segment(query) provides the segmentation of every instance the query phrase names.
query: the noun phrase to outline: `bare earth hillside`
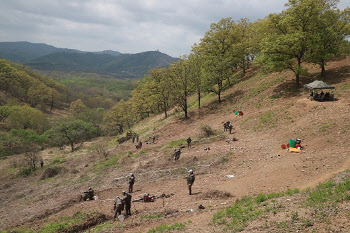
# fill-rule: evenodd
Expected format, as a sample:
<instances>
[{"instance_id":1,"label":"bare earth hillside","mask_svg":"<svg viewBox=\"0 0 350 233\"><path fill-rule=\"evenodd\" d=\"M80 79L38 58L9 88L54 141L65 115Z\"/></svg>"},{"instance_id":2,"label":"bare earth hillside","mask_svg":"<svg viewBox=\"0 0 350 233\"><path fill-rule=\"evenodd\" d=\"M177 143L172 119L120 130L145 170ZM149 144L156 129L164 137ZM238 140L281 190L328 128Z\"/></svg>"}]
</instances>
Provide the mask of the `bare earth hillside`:
<instances>
[{"instance_id":1,"label":"bare earth hillside","mask_svg":"<svg viewBox=\"0 0 350 233\"><path fill-rule=\"evenodd\" d=\"M181 113L174 110L167 120L161 115L152 117L141 122L132 129L140 134L144 145L139 152L130 141L118 145L116 138L106 137L85 143L75 152L53 148L42 151L41 155L44 159L44 167L27 177L18 176L17 162L22 159L20 155L1 160L0 213L0 229L27 228L39 233L45 226L49 230L49 223L68 222L80 213L90 213L94 216L100 214L102 220L91 225L84 223L78 231L97 232L168 232L172 231L191 232L223 232L227 231L260 232L346 232L350 229L349 200L349 191L345 191L348 196L336 202L335 212L329 207L322 218L318 218L320 211L316 207L305 203L309 194L307 188L314 188L319 184L335 178L335 182L349 180L350 158L350 57L328 63L327 83L335 86L337 100L333 102L318 102L307 99L307 92L294 91L293 73L286 72L264 75L251 68L244 78L225 91L222 104L218 104L215 97L210 94L203 98L204 106L199 112L194 97L190 101L190 120L183 120ZM135 191L132 195L136 199L146 193L158 196L164 193L171 196L151 203L135 202L132 206L132 216L122 221L113 221L113 201L116 195L121 195L122 190L127 190L126 176L132 171L136 176ZM243 212L238 216L247 216L237 226L229 222L240 217L227 218L228 208L236 205L249 206L247 212ZM280 147L294 138L302 138L303 153L290 153ZM173 148L183 145L189 135L193 140L192 148L184 148L180 161L172 161ZM80 193L90 186L95 189L98 200L82 202L78 201ZM188 195L185 177L188 169L193 169L197 177L193 187L193 195ZM109 154L107 160L94 149L100 142L108 143ZM60 174L51 178L39 179L47 167L59 168ZM303 85L317 78L318 67L309 65L310 76L301 80ZM210 137L204 136L201 129L202 125L209 125L216 133ZM222 124L228 120L235 126L232 134L223 131ZM155 144L146 144L147 140L154 135L158 136ZM234 110L243 110L244 116L234 116ZM263 195L280 194L263 199ZM244 196L252 197L253 202L247 201ZM65 228L50 228L58 232ZM197 209L200 204L204 206L203 210ZM234 137L237 141L226 142Z\"/></svg>"}]
</instances>

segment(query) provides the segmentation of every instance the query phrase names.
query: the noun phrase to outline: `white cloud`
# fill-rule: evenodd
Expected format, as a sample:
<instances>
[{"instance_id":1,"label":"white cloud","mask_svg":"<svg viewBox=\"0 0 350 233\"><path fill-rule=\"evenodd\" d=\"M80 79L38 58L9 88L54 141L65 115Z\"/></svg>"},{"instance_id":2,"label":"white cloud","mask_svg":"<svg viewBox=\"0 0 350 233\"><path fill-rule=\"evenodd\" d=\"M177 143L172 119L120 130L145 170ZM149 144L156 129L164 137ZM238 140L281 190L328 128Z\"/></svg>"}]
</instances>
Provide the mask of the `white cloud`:
<instances>
[{"instance_id":1,"label":"white cloud","mask_svg":"<svg viewBox=\"0 0 350 233\"><path fill-rule=\"evenodd\" d=\"M235 20L245 17L253 21L264 17L270 13L279 12L283 9L286 0L244 0L180 0L176 1L170 0L52 0L14 0L8 1L2 0L0 12L0 33L2 41L20 41L41 42L60 47L70 48L91 51L110 49L126 53L133 53L157 49L172 56L178 56L189 53L191 46L199 40L209 28L210 23L218 22L222 18L231 17ZM348 0L342 0L338 6L342 8L350 5Z\"/></svg>"}]
</instances>

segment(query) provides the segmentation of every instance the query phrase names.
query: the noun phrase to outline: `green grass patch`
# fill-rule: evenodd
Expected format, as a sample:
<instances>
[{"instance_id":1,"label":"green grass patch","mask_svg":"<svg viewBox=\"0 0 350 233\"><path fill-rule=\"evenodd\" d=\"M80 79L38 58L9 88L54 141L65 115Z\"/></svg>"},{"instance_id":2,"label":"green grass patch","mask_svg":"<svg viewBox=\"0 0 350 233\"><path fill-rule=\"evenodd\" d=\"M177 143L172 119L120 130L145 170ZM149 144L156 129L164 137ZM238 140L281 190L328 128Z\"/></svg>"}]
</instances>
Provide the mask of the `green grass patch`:
<instances>
[{"instance_id":1,"label":"green grass patch","mask_svg":"<svg viewBox=\"0 0 350 233\"><path fill-rule=\"evenodd\" d=\"M56 157L50 162L55 165L65 163L67 160L63 157Z\"/></svg>"},{"instance_id":2,"label":"green grass patch","mask_svg":"<svg viewBox=\"0 0 350 233\"><path fill-rule=\"evenodd\" d=\"M79 232L106 220L106 216L102 214L95 212L89 213L79 212L81 211L77 212L72 216L71 217L65 216L51 222L47 223L43 226L39 232L42 233L68 232Z\"/></svg>"},{"instance_id":3,"label":"green grass patch","mask_svg":"<svg viewBox=\"0 0 350 233\"><path fill-rule=\"evenodd\" d=\"M109 230L113 228L113 230L122 230L123 226L117 221L107 221L107 222L100 224L96 226L88 231L90 233L108 232L112 232L112 230Z\"/></svg>"},{"instance_id":4,"label":"green grass patch","mask_svg":"<svg viewBox=\"0 0 350 233\"><path fill-rule=\"evenodd\" d=\"M213 219L214 224L226 225L227 229L233 232L238 232L243 230L247 226L248 222L257 219L262 214L262 210L258 209L256 201L251 197L243 197L240 201L236 203L232 206L225 209L219 211L213 215Z\"/></svg>"},{"instance_id":5,"label":"green grass patch","mask_svg":"<svg viewBox=\"0 0 350 233\"><path fill-rule=\"evenodd\" d=\"M332 180L322 184L319 184L314 190L310 191L307 199L306 200L306 206L310 206L315 207L327 205L350 200L350 179L346 179L345 181L337 184Z\"/></svg>"},{"instance_id":6,"label":"green grass patch","mask_svg":"<svg viewBox=\"0 0 350 233\"><path fill-rule=\"evenodd\" d=\"M338 85L338 90L342 91L349 90L350 88L350 82L346 82L348 83L343 83L340 85Z\"/></svg>"},{"instance_id":7,"label":"green grass patch","mask_svg":"<svg viewBox=\"0 0 350 233\"><path fill-rule=\"evenodd\" d=\"M258 124L254 127L254 130L260 130L264 128L273 128L277 126L278 118L274 111L269 111L265 113L264 113L259 116L259 120Z\"/></svg>"},{"instance_id":8,"label":"green grass patch","mask_svg":"<svg viewBox=\"0 0 350 233\"><path fill-rule=\"evenodd\" d=\"M148 233L162 233L176 231L181 231L185 229L187 223L175 223L170 225L166 224L163 224L154 228L151 229L146 232Z\"/></svg>"},{"instance_id":9,"label":"green grass patch","mask_svg":"<svg viewBox=\"0 0 350 233\"><path fill-rule=\"evenodd\" d=\"M139 152L129 154L128 152L128 155L132 158L137 158L150 152L152 150L147 149L143 149L141 150L137 151Z\"/></svg>"},{"instance_id":10,"label":"green grass patch","mask_svg":"<svg viewBox=\"0 0 350 233\"><path fill-rule=\"evenodd\" d=\"M276 214L278 210L282 208L282 206L277 206L274 200L272 199L273 207L267 207L268 205L267 200L287 195L292 195L301 191L298 189L289 189L285 192L265 194L261 193L254 197L249 197L251 196L244 197L239 201L234 204L234 205L223 210L221 210L214 214L212 220L214 224L219 225L224 225L228 231L234 232L238 232L243 230L247 226L249 222L254 220L260 217L264 212L268 212L273 211L273 214ZM265 205L265 209L261 208Z\"/></svg>"},{"instance_id":11,"label":"green grass patch","mask_svg":"<svg viewBox=\"0 0 350 233\"><path fill-rule=\"evenodd\" d=\"M324 123L319 126L319 131L321 132L325 132L334 127L335 125L336 127L336 123Z\"/></svg>"},{"instance_id":12,"label":"green grass patch","mask_svg":"<svg viewBox=\"0 0 350 233\"><path fill-rule=\"evenodd\" d=\"M273 86L277 84L283 83L286 79L285 77L278 77L274 79L270 80L271 79L266 80L264 75L262 76L260 76L259 79L265 79L255 87L254 88L250 88L248 94L243 98L246 100L248 100L254 97L261 95L261 93L262 93Z\"/></svg>"},{"instance_id":13,"label":"green grass patch","mask_svg":"<svg viewBox=\"0 0 350 233\"><path fill-rule=\"evenodd\" d=\"M32 168L21 168L17 174L16 177L27 177L31 175L34 171Z\"/></svg>"},{"instance_id":14,"label":"green grass patch","mask_svg":"<svg viewBox=\"0 0 350 233\"><path fill-rule=\"evenodd\" d=\"M116 156L111 157L108 159L104 161L103 161L96 165L96 169L100 170L101 169L108 167L118 167L119 165L118 160L119 162L119 156L116 155Z\"/></svg>"},{"instance_id":15,"label":"green grass patch","mask_svg":"<svg viewBox=\"0 0 350 233\"><path fill-rule=\"evenodd\" d=\"M187 145L187 143L186 139L179 139L177 140L176 140L166 143L166 147L169 148L173 148Z\"/></svg>"},{"instance_id":16,"label":"green grass patch","mask_svg":"<svg viewBox=\"0 0 350 233\"><path fill-rule=\"evenodd\" d=\"M255 199L255 202L258 203L260 203L266 201L268 199L266 195L262 193L260 193L260 195L259 193Z\"/></svg>"},{"instance_id":17,"label":"green grass patch","mask_svg":"<svg viewBox=\"0 0 350 233\"><path fill-rule=\"evenodd\" d=\"M73 216L69 217L68 216L60 217L60 218L47 223L42 226L41 229L36 229L35 231L31 229L21 228L12 229L8 231L4 231L4 233L30 233L34 232L45 233L68 232L78 232L82 230L87 226L85 226L81 225L86 222L90 222L87 224L93 224L91 223L92 221L96 222L103 221L104 218L105 220L105 216L98 213L90 213L76 212Z\"/></svg>"}]
</instances>

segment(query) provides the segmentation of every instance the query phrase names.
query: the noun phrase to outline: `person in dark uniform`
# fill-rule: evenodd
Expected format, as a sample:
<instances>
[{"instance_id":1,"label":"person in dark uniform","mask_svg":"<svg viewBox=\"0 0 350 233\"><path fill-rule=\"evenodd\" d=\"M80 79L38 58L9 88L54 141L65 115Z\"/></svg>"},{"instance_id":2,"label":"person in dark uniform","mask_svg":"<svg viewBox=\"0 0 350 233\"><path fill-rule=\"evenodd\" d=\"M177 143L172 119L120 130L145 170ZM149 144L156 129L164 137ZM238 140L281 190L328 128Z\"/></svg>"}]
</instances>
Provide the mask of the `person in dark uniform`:
<instances>
[{"instance_id":1,"label":"person in dark uniform","mask_svg":"<svg viewBox=\"0 0 350 233\"><path fill-rule=\"evenodd\" d=\"M130 173L129 176L129 193L132 193L133 191L133 186L135 182L135 177L133 173Z\"/></svg>"},{"instance_id":2,"label":"person in dark uniform","mask_svg":"<svg viewBox=\"0 0 350 233\"><path fill-rule=\"evenodd\" d=\"M125 208L126 216L130 216L131 214L131 201L132 197L128 192L127 194L124 190L122 193L124 197L123 200L122 198L124 205L125 203Z\"/></svg>"},{"instance_id":3,"label":"person in dark uniform","mask_svg":"<svg viewBox=\"0 0 350 233\"><path fill-rule=\"evenodd\" d=\"M230 134L232 134L232 132L233 126L231 122L228 126Z\"/></svg>"},{"instance_id":4,"label":"person in dark uniform","mask_svg":"<svg viewBox=\"0 0 350 233\"><path fill-rule=\"evenodd\" d=\"M40 164L41 168L42 168L44 164L43 160L41 160Z\"/></svg>"},{"instance_id":5,"label":"person in dark uniform","mask_svg":"<svg viewBox=\"0 0 350 233\"><path fill-rule=\"evenodd\" d=\"M187 178L187 183L189 191L189 195L192 195L192 189L191 189L193 184L195 180L195 176L193 172L193 170L189 170L189 176Z\"/></svg>"},{"instance_id":6,"label":"person in dark uniform","mask_svg":"<svg viewBox=\"0 0 350 233\"><path fill-rule=\"evenodd\" d=\"M188 147L189 149L191 147L191 143L192 141L190 137L188 137L186 141L187 141Z\"/></svg>"}]
</instances>

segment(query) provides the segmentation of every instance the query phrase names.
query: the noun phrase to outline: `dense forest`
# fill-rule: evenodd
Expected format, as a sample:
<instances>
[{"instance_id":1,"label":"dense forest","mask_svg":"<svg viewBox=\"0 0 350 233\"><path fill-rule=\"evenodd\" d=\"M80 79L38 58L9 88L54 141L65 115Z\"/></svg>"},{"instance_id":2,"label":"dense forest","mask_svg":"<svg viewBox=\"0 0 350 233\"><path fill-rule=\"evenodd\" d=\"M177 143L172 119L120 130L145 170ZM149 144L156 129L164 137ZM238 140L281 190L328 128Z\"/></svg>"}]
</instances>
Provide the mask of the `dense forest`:
<instances>
[{"instance_id":1,"label":"dense forest","mask_svg":"<svg viewBox=\"0 0 350 233\"><path fill-rule=\"evenodd\" d=\"M251 22L247 19L234 20L226 18L212 24L199 43L193 45L191 53L174 62L167 68L151 69L148 74L135 83L129 99L119 99L112 95L115 90L113 81L108 78L98 84L89 77L73 77L56 82L52 79L33 72L27 68L4 60L0 61L0 79L2 99L0 110L1 141L0 154L5 155L35 150L48 146L62 146L68 144L74 150L75 144L99 135L116 135L124 132L137 122L153 114L163 113L166 118L170 109L176 107L182 110L185 118L189 117L188 111L189 107L188 98L194 94L197 98L198 108L201 108L201 98L208 93L216 93L219 104L222 100L222 92L244 78L247 70L253 67L265 72L289 70L295 74L295 89L300 88L300 79L308 73L303 66L304 62L320 65L320 78L327 79L327 62L337 56L349 53L350 15L350 7L343 10L337 9L335 0L289 0L283 13L269 14L266 18ZM63 116L48 115L54 108L70 110ZM77 91L83 86L88 87L88 91L84 93ZM90 91L95 87L95 93L101 93L94 96ZM107 89L109 92L100 92ZM68 89L68 84L73 87ZM129 87L129 83L123 83Z\"/></svg>"},{"instance_id":2,"label":"dense forest","mask_svg":"<svg viewBox=\"0 0 350 233\"><path fill-rule=\"evenodd\" d=\"M41 149L47 146L62 146L69 143L74 150L74 143L102 134L100 129L104 112L123 98L127 98L133 88L131 80L120 80L112 78L103 78L90 75L85 77L73 76L68 79L63 78L56 81L50 77L36 73L27 67L2 59L0 62L0 105L0 156ZM73 130L68 132L67 129Z\"/></svg>"},{"instance_id":3,"label":"dense forest","mask_svg":"<svg viewBox=\"0 0 350 233\"><path fill-rule=\"evenodd\" d=\"M108 75L120 79L136 79L148 73L148 70L155 68L168 67L170 63L177 61L177 59L158 51L149 51L132 54L123 54L117 51L108 50L97 52L87 52L78 50L59 48L53 46L40 43L20 42L0 42L0 57L29 66L30 68L46 72L74 72L95 73L101 75Z\"/></svg>"}]
</instances>

